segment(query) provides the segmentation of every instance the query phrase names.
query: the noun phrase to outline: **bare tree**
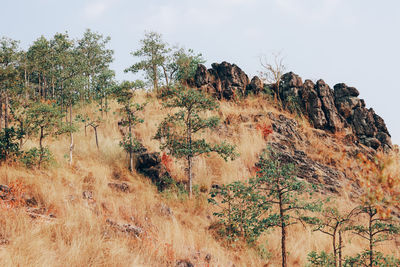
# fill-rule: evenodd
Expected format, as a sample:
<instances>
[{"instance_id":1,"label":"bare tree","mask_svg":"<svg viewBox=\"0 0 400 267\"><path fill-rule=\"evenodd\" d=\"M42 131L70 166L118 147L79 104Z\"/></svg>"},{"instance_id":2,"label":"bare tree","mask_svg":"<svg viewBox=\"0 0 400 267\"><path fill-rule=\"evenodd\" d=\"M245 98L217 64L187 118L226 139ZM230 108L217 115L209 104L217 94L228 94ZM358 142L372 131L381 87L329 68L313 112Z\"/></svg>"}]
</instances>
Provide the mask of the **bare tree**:
<instances>
[{"instance_id":1,"label":"bare tree","mask_svg":"<svg viewBox=\"0 0 400 267\"><path fill-rule=\"evenodd\" d=\"M283 58L280 51L275 53L272 53L272 59L271 59L264 55L260 56L260 63L263 69L264 70L260 72L261 79L266 83L273 84L275 88L274 97L275 102L280 101L280 86L281 78L284 73L286 69Z\"/></svg>"}]
</instances>

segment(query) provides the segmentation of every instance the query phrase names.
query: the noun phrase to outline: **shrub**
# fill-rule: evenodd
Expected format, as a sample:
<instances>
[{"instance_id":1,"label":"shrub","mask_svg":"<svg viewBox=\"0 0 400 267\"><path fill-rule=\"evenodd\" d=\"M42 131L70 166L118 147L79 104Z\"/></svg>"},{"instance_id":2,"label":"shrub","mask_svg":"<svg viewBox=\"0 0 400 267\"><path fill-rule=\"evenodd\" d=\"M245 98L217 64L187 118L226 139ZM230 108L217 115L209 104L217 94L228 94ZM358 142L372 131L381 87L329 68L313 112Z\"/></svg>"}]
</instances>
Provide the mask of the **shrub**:
<instances>
[{"instance_id":1,"label":"shrub","mask_svg":"<svg viewBox=\"0 0 400 267\"><path fill-rule=\"evenodd\" d=\"M36 166L38 167L41 166L48 166L53 160L52 154L48 148L43 148L42 150L35 147L23 153L23 154L20 160L27 168L32 168Z\"/></svg>"},{"instance_id":2,"label":"shrub","mask_svg":"<svg viewBox=\"0 0 400 267\"><path fill-rule=\"evenodd\" d=\"M315 251L313 251L308 254L308 264L305 266L310 267L327 267L336 266L335 264L335 260L333 254L329 254L324 251L323 251L319 254Z\"/></svg>"},{"instance_id":3,"label":"shrub","mask_svg":"<svg viewBox=\"0 0 400 267\"><path fill-rule=\"evenodd\" d=\"M236 182L213 189L210 194L209 202L219 207L221 211L212 214L220 219L219 220L223 227L220 232L220 234L226 236L229 242L237 241L242 238L249 243L254 242L266 229L266 222L261 216L268 210L270 206L265 199L255 188L255 184L247 184L237 181ZM217 198L222 199L217 203Z\"/></svg>"},{"instance_id":4,"label":"shrub","mask_svg":"<svg viewBox=\"0 0 400 267\"><path fill-rule=\"evenodd\" d=\"M4 128L0 133L0 162L2 162L12 159L10 160L15 160L20 154L20 149L19 144L17 141L19 137L17 131L12 127L10 128Z\"/></svg>"},{"instance_id":5,"label":"shrub","mask_svg":"<svg viewBox=\"0 0 400 267\"><path fill-rule=\"evenodd\" d=\"M400 266L400 260L393 257L394 256L385 255L380 252L374 252L373 257L373 261L374 262L370 263L370 251L368 250L363 251L363 252L351 257L351 256L345 258L344 266L346 267L361 266L369 266L390 267L395 267Z\"/></svg>"}]
</instances>

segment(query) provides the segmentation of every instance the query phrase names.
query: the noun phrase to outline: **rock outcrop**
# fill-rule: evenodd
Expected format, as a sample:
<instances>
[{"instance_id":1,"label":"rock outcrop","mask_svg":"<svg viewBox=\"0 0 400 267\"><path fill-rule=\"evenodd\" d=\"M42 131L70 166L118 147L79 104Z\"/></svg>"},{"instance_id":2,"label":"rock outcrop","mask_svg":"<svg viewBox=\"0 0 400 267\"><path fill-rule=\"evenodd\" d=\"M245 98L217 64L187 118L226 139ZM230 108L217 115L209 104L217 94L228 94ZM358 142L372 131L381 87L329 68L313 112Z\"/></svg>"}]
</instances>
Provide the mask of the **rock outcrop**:
<instances>
[{"instance_id":1,"label":"rock outcrop","mask_svg":"<svg viewBox=\"0 0 400 267\"><path fill-rule=\"evenodd\" d=\"M369 147L376 149L381 148L386 149L392 147L390 136L383 119L376 114L373 109L366 109L364 99L358 98L359 94L358 90L343 83L336 84L333 90L322 80L318 80L316 84L309 80L307 80L303 83L298 75L291 72L283 75L280 90L281 100L285 103L292 101L299 101L304 113L309 117L310 121L315 128L325 130L332 132L339 132L346 128L351 130L360 142Z\"/></svg>"},{"instance_id":2,"label":"rock outcrop","mask_svg":"<svg viewBox=\"0 0 400 267\"><path fill-rule=\"evenodd\" d=\"M381 117L376 114L372 108L367 109L364 100L359 98L359 93L356 88L350 87L343 83L336 84L333 90L321 79L314 83L310 80L303 81L300 76L292 72L282 75L279 87L279 95L284 107L290 107L294 101L296 105L300 106L303 114L307 115L311 123L315 128L329 131L333 133L345 130L350 130L353 134L356 140L369 147L376 149L382 148L386 150L392 148L391 138L384 121ZM198 88L215 96L219 99L232 99L239 94L243 96L250 94L257 94L263 91L265 86L259 77L255 76L250 83L248 77L238 66L223 61L221 64L213 63L211 69L207 69L204 65L199 65L194 80L194 85ZM273 86L270 88L277 88L277 86Z\"/></svg>"},{"instance_id":3,"label":"rock outcrop","mask_svg":"<svg viewBox=\"0 0 400 267\"><path fill-rule=\"evenodd\" d=\"M221 64L216 63L212 64L212 68L208 69L203 65L199 65L196 73L194 79L194 84L199 88L215 96L219 99L227 99L229 100L233 98L238 94L245 95L246 89L250 82L248 77L238 66L226 62L222 62ZM255 84L259 81L254 81Z\"/></svg>"}]
</instances>

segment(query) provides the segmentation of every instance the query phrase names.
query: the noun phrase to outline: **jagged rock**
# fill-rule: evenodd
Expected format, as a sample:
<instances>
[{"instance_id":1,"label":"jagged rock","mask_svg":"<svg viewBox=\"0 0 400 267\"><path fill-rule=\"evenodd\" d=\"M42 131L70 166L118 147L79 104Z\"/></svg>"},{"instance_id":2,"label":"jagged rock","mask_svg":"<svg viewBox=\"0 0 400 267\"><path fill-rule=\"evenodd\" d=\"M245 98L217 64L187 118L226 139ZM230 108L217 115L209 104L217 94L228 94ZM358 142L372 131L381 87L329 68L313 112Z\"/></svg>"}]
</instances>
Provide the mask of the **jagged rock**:
<instances>
[{"instance_id":1,"label":"jagged rock","mask_svg":"<svg viewBox=\"0 0 400 267\"><path fill-rule=\"evenodd\" d=\"M93 192L91 191L83 191L82 194L83 199L87 199L89 200L93 199Z\"/></svg>"},{"instance_id":2,"label":"jagged rock","mask_svg":"<svg viewBox=\"0 0 400 267\"><path fill-rule=\"evenodd\" d=\"M8 196L10 192L10 188L8 186L4 185L0 185L0 199L4 199L3 200Z\"/></svg>"},{"instance_id":3,"label":"jagged rock","mask_svg":"<svg viewBox=\"0 0 400 267\"><path fill-rule=\"evenodd\" d=\"M327 122L325 115L322 109L322 104L317 92L315 89L315 87L314 83L310 80L306 80L304 83L303 89L301 92L301 97L303 102L303 106L311 121L314 127L318 129L324 129Z\"/></svg>"},{"instance_id":4,"label":"jagged rock","mask_svg":"<svg viewBox=\"0 0 400 267\"><path fill-rule=\"evenodd\" d=\"M236 65L225 62L219 63L221 64L215 63L212 64L212 68L207 70L205 66L200 64L197 69L194 79L194 83L198 88L214 95L221 100L223 98L228 100L233 98L239 93L243 95L245 94L246 89L249 84L249 79L247 75Z\"/></svg>"},{"instance_id":5,"label":"jagged rock","mask_svg":"<svg viewBox=\"0 0 400 267\"><path fill-rule=\"evenodd\" d=\"M113 228L123 233L125 233L129 235L134 235L132 236L138 237L144 233L143 229L140 227L128 224L120 224L113 221L109 219L107 219L106 222Z\"/></svg>"},{"instance_id":6,"label":"jagged rock","mask_svg":"<svg viewBox=\"0 0 400 267\"><path fill-rule=\"evenodd\" d=\"M377 115L373 109L371 109L375 123L375 128L376 126L377 130L386 134L390 137L390 135L387 128L385 123L383 119L378 115Z\"/></svg>"},{"instance_id":7,"label":"jagged rock","mask_svg":"<svg viewBox=\"0 0 400 267\"><path fill-rule=\"evenodd\" d=\"M254 76L251 81L250 84L247 85L246 90L246 95L251 94L258 94L263 91L264 87L264 85L260 78L258 76Z\"/></svg>"},{"instance_id":8,"label":"jagged rock","mask_svg":"<svg viewBox=\"0 0 400 267\"><path fill-rule=\"evenodd\" d=\"M36 197L30 197L26 199L25 198L25 202L28 207L33 207L38 206L38 203L36 199L34 198Z\"/></svg>"},{"instance_id":9,"label":"jagged rock","mask_svg":"<svg viewBox=\"0 0 400 267\"><path fill-rule=\"evenodd\" d=\"M375 122L373 117L373 113L369 110L365 108L356 108L354 112L353 120L352 121L355 132L359 137L365 136L368 137L373 137L375 132L377 132L377 130L375 126Z\"/></svg>"},{"instance_id":10,"label":"jagged rock","mask_svg":"<svg viewBox=\"0 0 400 267\"><path fill-rule=\"evenodd\" d=\"M160 191L162 191L169 186L168 180L171 179L169 174L165 167L161 162L161 158L159 153L155 152L151 153L140 153L136 155L136 170L143 174L151 179L153 183L157 186Z\"/></svg>"},{"instance_id":11,"label":"jagged rock","mask_svg":"<svg viewBox=\"0 0 400 267\"><path fill-rule=\"evenodd\" d=\"M381 143L377 138L371 137L369 138L365 138L363 141L366 146L371 147L374 149L378 149L381 145Z\"/></svg>"},{"instance_id":12,"label":"jagged rock","mask_svg":"<svg viewBox=\"0 0 400 267\"><path fill-rule=\"evenodd\" d=\"M334 93L335 99L337 99L345 97L357 97L359 96L359 92L356 88L352 87L348 87L346 84L342 83L339 83L334 86Z\"/></svg>"},{"instance_id":13,"label":"jagged rock","mask_svg":"<svg viewBox=\"0 0 400 267\"><path fill-rule=\"evenodd\" d=\"M314 184L319 185L323 183L324 190L321 191L327 190L334 193L337 193L339 188L341 188L339 181L344 179L345 175L341 172L337 170L325 165L315 161L309 158L305 152L299 150L295 150L292 152L282 148L282 145L277 143L271 143L270 145L279 156L279 159L284 163L294 164L296 168L298 177L307 181Z\"/></svg>"},{"instance_id":14,"label":"jagged rock","mask_svg":"<svg viewBox=\"0 0 400 267\"><path fill-rule=\"evenodd\" d=\"M194 266L189 260L185 259L186 260L178 260L176 264L176 267L194 267Z\"/></svg>"},{"instance_id":15,"label":"jagged rock","mask_svg":"<svg viewBox=\"0 0 400 267\"><path fill-rule=\"evenodd\" d=\"M338 113L334 103L334 98L332 89L321 79L317 81L316 86L316 90L318 93L321 100L323 110L328 123L326 129L335 132L342 130L343 126L343 124L339 114Z\"/></svg>"},{"instance_id":16,"label":"jagged rock","mask_svg":"<svg viewBox=\"0 0 400 267\"><path fill-rule=\"evenodd\" d=\"M357 89L353 87L349 87L345 84L343 83L339 83L334 86L335 105L338 111L350 124L354 113L354 110L359 107L362 107L362 103L361 99L358 98L359 93Z\"/></svg>"},{"instance_id":17,"label":"jagged rock","mask_svg":"<svg viewBox=\"0 0 400 267\"><path fill-rule=\"evenodd\" d=\"M353 131L355 138L347 138L347 141L358 144L358 140L365 145L376 149L381 148L387 149L392 147L390 136L383 119L377 115L372 109L367 109L363 99L358 98L359 92L356 88L348 86L342 82L335 85L333 90L322 80L318 80L316 84L309 80L302 81L301 77L292 72L282 75L279 90L279 95L286 108L291 101L297 101L300 105L304 113L308 116L310 121L315 128L332 132L339 132L345 129ZM199 65L193 82L196 87L212 94L218 98L233 99L238 93L242 94L257 93L261 92L263 88L268 86L276 90L275 86L267 85L263 85L261 81L256 75L250 83L246 74L237 66L223 61L221 64L213 63L211 69L207 69L204 65ZM273 125L278 132L284 132L284 130L277 125ZM288 133L283 133L283 135L288 135ZM227 120L227 125L230 121L231 120Z\"/></svg>"},{"instance_id":18,"label":"jagged rock","mask_svg":"<svg viewBox=\"0 0 400 267\"><path fill-rule=\"evenodd\" d=\"M108 183L108 186L113 189L117 191L124 192L129 192L130 190L128 184L124 183L118 184L120 183Z\"/></svg>"}]
</instances>

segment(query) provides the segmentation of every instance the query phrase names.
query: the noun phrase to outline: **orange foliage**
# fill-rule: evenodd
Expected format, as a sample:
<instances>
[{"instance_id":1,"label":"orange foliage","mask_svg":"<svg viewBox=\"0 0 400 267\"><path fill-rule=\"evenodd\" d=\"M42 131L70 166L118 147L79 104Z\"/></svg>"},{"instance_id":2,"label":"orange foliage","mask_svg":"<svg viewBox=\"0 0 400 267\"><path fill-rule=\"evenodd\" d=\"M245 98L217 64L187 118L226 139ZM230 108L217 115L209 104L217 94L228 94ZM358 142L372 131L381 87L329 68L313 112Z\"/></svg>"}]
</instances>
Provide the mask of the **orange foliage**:
<instances>
[{"instance_id":1,"label":"orange foliage","mask_svg":"<svg viewBox=\"0 0 400 267\"><path fill-rule=\"evenodd\" d=\"M374 159L369 159L366 155L360 154L358 156L359 171L358 180L359 183L364 190L364 201L375 203L383 206L377 209L381 214L390 213L389 208L382 208L388 206L388 205L397 203L400 197L400 184L398 179L395 179L397 173L393 173L392 165L397 161L391 156L379 153L378 153Z\"/></svg>"},{"instance_id":2,"label":"orange foliage","mask_svg":"<svg viewBox=\"0 0 400 267\"><path fill-rule=\"evenodd\" d=\"M267 139L270 134L274 132L273 131L271 125L261 124L257 124L256 127L256 129L261 131L264 138L265 139Z\"/></svg>"},{"instance_id":3,"label":"orange foliage","mask_svg":"<svg viewBox=\"0 0 400 267\"><path fill-rule=\"evenodd\" d=\"M12 182L8 185L9 189L9 191L4 198L0 200L0 206L4 209L11 209L18 208L24 205L25 203L24 198L26 190L25 186L21 181L17 180L13 182Z\"/></svg>"},{"instance_id":4,"label":"orange foliage","mask_svg":"<svg viewBox=\"0 0 400 267\"><path fill-rule=\"evenodd\" d=\"M175 255L172 244L166 243L165 244L164 248L165 250L166 260L171 264L175 262Z\"/></svg>"},{"instance_id":5,"label":"orange foliage","mask_svg":"<svg viewBox=\"0 0 400 267\"><path fill-rule=\"evenodd\" d=\"M162 155L161 159L162 163L166 168L169 173L171 173L173 160L172 161L172 157L164 152Z\"/></svg>"}]
</instances>

